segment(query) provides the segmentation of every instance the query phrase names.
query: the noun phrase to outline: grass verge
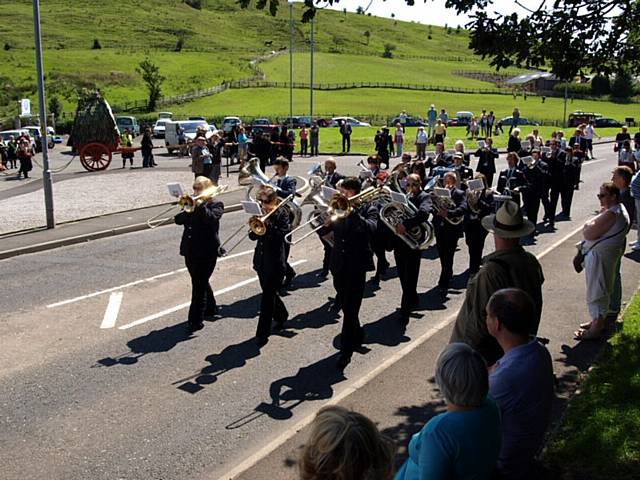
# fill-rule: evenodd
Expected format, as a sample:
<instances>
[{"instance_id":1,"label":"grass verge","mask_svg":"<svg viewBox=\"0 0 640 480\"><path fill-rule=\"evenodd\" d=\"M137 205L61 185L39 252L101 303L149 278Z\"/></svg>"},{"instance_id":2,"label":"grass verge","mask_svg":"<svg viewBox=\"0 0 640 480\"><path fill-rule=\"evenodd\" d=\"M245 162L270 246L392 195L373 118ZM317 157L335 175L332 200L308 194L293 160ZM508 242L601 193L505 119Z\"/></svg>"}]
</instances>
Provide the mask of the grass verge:
<instances>
[{"instance_id":1,"label":"grass verge","mask_svg":"<svg viewBox=\"0 0 640 480\"><path fill-rule=\"evenodd\" d=\"M640 471L640 368L640 294L636 294L624 316L623 328L611 338L601 358L589 374L581 389L581 394L576 396L571 402L565 419L548 444L544 460L553 470L559 473L558 478L603 480L608 479L626 480L637 479Z\"/></svg>"}]
</instances>

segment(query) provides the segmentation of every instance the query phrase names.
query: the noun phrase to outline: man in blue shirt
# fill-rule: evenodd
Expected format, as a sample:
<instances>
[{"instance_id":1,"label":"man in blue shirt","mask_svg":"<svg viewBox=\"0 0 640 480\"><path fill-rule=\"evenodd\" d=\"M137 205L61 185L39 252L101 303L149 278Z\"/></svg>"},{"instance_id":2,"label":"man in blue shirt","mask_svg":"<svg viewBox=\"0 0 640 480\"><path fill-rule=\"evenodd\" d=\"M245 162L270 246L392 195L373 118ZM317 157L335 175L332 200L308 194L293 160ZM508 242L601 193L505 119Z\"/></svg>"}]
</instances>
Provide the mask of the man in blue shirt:
<instances>
[{"instance_id":1,"label":"man in blue shirt","mask_svg":"<svg viewBox=\"0 0 640 480\"><path fill-rule=\"evenodd\" d=\"M429 110L427 111L428 129L428 136L430 140L431 138L433 133L433 129L435 125L437 118L438 113L436 109L434 104L431 104Z\"/></svg>"},{"instance_id":2,"label":"man in blue shirt","mask_svg":"<svg viewBox=\"0 0 640 480\"><path fill-rule=\"evenodd\" d=\"M504 477L515 480L535 478L534 468L534 458L542 446L545 432L549 423L552 405L554 382L551 356L545 347L530 337L531 325L535 322L536 308L531 296L519 288L500 289L492 295L486 306L488 332L498 341L505 353L492 368L489 377L489 393L498 405L502 416L502 443L497 465L500 472Z\"/></svg>"}]
</instances>

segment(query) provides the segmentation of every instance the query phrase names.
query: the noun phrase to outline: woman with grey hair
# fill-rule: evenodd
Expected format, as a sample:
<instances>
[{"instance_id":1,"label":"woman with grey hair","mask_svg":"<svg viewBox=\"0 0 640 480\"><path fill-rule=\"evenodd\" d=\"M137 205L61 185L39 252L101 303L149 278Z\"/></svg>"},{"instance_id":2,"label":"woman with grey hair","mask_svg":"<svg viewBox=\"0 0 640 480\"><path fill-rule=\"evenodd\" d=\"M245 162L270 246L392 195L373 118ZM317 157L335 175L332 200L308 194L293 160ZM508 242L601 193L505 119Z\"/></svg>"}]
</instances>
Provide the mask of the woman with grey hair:
<instances>
[{"instance_id":1,"label":"woman with grey hair","mask_svg":"<svg viewBox=\"0 0 640 480\"><path fill-rule=\"evenodd\" d=\"M447 411L432 418L421 431L414 435L409 444L409 457L396 476L396 480L432 479L490 479L494 471L500 448L501 438L501 429L499 411L495 403L487 396L489 388L487 366L481 355L465 343L451 343L441 352L436 363L436 381L446 402Z\"/></svg>"}]
</instances>

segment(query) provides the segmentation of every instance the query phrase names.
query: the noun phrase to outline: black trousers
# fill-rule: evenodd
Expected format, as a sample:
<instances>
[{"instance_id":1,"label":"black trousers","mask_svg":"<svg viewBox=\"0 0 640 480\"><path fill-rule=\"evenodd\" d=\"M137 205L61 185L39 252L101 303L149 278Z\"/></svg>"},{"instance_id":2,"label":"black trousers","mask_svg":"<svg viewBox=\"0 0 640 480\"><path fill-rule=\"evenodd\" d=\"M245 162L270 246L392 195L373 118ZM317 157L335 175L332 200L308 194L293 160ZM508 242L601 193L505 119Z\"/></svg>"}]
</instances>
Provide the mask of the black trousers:
<instances>
[{"instance_id":1,"label":"black trousers","mask_svg":"<svg viewBox=\"0 0 640 480\"><path fill-rule=\"evenodd\" d=\"M257 158L259 158L259 162L261 170L264 172L266 171L266 168L269 160L267 156L261 156Z\"/></svg>"},{"instance_id":2,"label":"black trousers","mask_svg":"<svg viewBox=\"0 0 640 480\"><path fill-rule=\"evenodd\" d=\"M327 271L329 270L330 260L332 250L332 246L325 240L323 238L319 238L322 244L324 249L323 264L323 270Z\"/></svg>"},{"instance_id":3,"label":"black trousers","mask_svg":"<svg viewBox=\"0 0 640 480\"><path fill-rule=\"evenodd\" d=\"M343 135L342 138L342 151L343 153L350 152L350 143L351 145L350 139L350 135Z\"/></svg>"},{"instance_id":4,"label":"black trousers","mask_svg":"<svg viewBox=\"0 0 640 480\"><path fill-rule=\"evenodd\" d=\"M562 213L566 216L570 216L572 201L574 192L575 184L573 181L567 181L571 179L564 179L567 180L563 183L560 195L561 193L561 199Z\"/></svg>"},{"instance_id":5,"label":"black trousers","mask_svg":"<svg viewBox=\"0 0 640 480\"><path fill-rule=\"evenodd\" d=\"M540 207L540 196L535 192L530 191L532 190L527 190L523 197L524 207L526 214L528 220L532 222L536 226Z\"/></svg>"},{"instance_id":6,"label":"black trousers","mask_svg":"<svg viewBox=\"0 0 640 480\"><path fill-rule=\"evenodd\" d=\"M306 139L301 139L301 149L300 153L301 157L302 155L306 156L308 152L308 140Z\"/></svg>"},{"instance_id":7,"label":"black trousers","mask_svg":"<svg viewBox=\"0 0 640 480\"><path fill-rule=\"evenodd\" d=\"M476 273L479 271L481 264L485 241L488 233L486 229L482 226L480 219L476 220L466 220L464 225L465 233L465 241L468 247L470 260L469 265L469 271L471 274Z\"/></svg>"},{"instance_id":8,"label":"black trousers","mask_svg":"<svg viewBox=\"0 0 640 480\"><path fill-rule=\"evenodd\" d=\"M191 303L188 315L188 322L192 324L198 324L203 322L204 316L213 314L216 307L216 301L210 285L209 280L216 266L217 256L210 259L196 258L186 256L185 263L191 278L192 288Z\"/></svg>"},{"instance_id":9,"label":"black trousers","mask_svg":"<svg viewBox=\"0 0 640 480\"><path fill-rule=\"evenodd\" d=\"M283 276L281 273L275 274L266 274L258 272L259 281L262 291L260 307L260 313L257 327L256 336L262 338L268 338L271 328L272 321L279 322L283 322L287 320L288 316L288 312L278 293L283 281Z\"/></svg>"},{"instance_id":10,"label":"black trousers","mask_svg":"<svg viewBox=\"0 0 640 480\"><path fill-rule=\"evenodd\" d=\"M552 185L550 190L549 205L549 209L547 215L552 223L553 222L556 214L558 202L562 189L562 185L558 184L559 185Z\"/></svg>"},{"instance_id":11,"label":"black trousers","mask_svg":"<svg viewBox=\"0 0 640 480\"><path fill-rule=\"evenodd\" d=\"M484 174L486 181L487 188L491 188L491 187L493 183L494 173L486 173L480 172Z\"/></svg>"},{"instance_id":12,"label":"black trousers","mask_svg":"<svg viewBox=\"0 0 640 480\"><path fill-rule=\"evenodd\" d=\"M311 156L318 156L319 152L318 154L319 141L317 140L311 140Z\"/></svg>"},{"instance_id":13,"label":"black trousers","mask_svg":"<svg viewBox=\"0 0 640 480\"><path fill-rule=\"evenodd\" d=\"M457 243L459 236L457 231L453 232L448 230L448 227L443 227L435 228L436 246L438 251L441 267L441 274L437 285L442 288L448 288L450 281L453 276L453 266L455 251L457 247Z\"/></svg>"},{"instance_id":14,"label":"black trousers","mask_svg":"<svg viewBox=\"0 0 640 480\"><path fill-rule=\"evenodd\" d=\"M284 246L285 250L286 267L285 276L289 278L293 278L295 276L295 272L291 266L288 261L289 256L291 247L291 244L285 242Z\"/></svg>"},{"instance_id":15,"label":"black trousers","mask_svg":"<svg viewBox=\"0 0 640 480\"><path fill-rule=\"evenodd\" d=\"M340 300L343 313L343 322L341 334L341 352L347 355L351 355L355 349L361 345L364 333L359 321L359 312L363 298L365 286L366 273L364 269L357 270L350 268L337 273L332 272L334 287Z\"/></svg>"},{"instance_id":16,"label":"black trousers","mask_svg":"<svg viewBox=\"0 0 640 480\"><path fill-rule=\"evenodd\" d=\"M414 310L418 303L417 285L419 277L421 256L422 251L410 249L407 245L397 245L394 251L394 255L397 269L402 289L402 294L400 310L402 315L408 315Z\"/></svg>"}]
</instances>

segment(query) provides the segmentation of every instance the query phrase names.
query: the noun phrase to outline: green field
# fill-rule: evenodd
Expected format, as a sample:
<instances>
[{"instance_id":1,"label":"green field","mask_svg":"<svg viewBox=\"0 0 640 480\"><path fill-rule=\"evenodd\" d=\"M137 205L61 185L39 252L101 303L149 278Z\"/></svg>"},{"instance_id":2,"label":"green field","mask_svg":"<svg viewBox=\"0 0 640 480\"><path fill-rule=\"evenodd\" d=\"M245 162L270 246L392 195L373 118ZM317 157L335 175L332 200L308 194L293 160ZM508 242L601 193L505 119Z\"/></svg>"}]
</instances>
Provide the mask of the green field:
<instances>
[{"instance_id":1,"label":"green field","mask_svg":"<svg viewBox=\"0 0 640 480\"><path fill-rule=\"evenodd\" d=\"M462 88L496 88L495 84L454 74L453 71L477 71L490 73L494 72L488 63L471 58L463 62L444 61L421 59L389 59L376 56L319 53L314 56L314 80L315 84L326 83L361 82L383 82L457 87ZM283 55L260 65L270 81L289 82L289 55ZM310 74L310 53L296 53L294 57L294 82L309 82ZM524 70L509 69L500 72L515 76Z\"/></svg>"},{"instance_id":2,"label":"green field","mask_svg":"<svg viewBox=\"0 0 640 480\"><path fill-rule=\"evenodd\" d=\"M460 94L389 89L351 89L335 91L315 91L314 96L314 113L321 116L356 115L371 115L394 116L404 109L411 115L425 116L429 105L434 102L438 109L445 108L451 115L458 111L471 111L479 114L482 109L493 110L498 118L511 115L514 107L519 107L522 116L530 119L562 121L564 101L560 98L547 98L544 105L539 97L529 97L525 102L520 95L516 100L510 95L494 95ZM178 115L193 115L197 114L215 117L227 115L281 117L289 116L289 89L249 88L229 90L218 95L202 98L189 103L172 107L172 111ZM595 111L607 116L622 120L626 117L634 117L636 121L640 119L640 104L621 104L577 99L567 104L568 112L576 110ZM294 114L304 114L309 112L309 91L295 89L294 94Z\"/></svg>"}]
</instances>

